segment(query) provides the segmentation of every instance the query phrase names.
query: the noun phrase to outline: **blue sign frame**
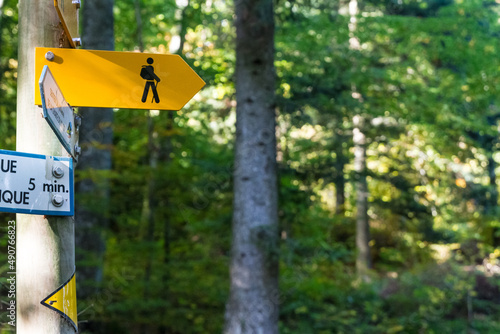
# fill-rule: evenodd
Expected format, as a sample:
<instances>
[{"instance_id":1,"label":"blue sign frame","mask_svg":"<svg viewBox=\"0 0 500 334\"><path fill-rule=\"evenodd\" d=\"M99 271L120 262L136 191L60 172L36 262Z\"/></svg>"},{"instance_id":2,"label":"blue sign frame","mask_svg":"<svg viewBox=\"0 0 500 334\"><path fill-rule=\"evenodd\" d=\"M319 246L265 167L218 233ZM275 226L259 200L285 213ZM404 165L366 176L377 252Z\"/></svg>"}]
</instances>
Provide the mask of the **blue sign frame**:
<instances>
[{"instance_id":1,"label":"blue sign frame","mask_svg":"<svg viewBox=\"0 0 500 334\"><path fill-rule=\"evenodd\" d=\"M67 192L69 195L69 210L52 210L29 209L6 207L0 202L0 211L5 212L27 214L39 215L56 216L74 216L74 176L73 159L68 157L59 157L28 153L13 151L4 150L0 149L0 155L7 155L13 157L21 157L33 159L39 159L47 162L47 159L51 159L56 162L67 162L69 169L69 188Z\"/></svg>"}]
</instances>

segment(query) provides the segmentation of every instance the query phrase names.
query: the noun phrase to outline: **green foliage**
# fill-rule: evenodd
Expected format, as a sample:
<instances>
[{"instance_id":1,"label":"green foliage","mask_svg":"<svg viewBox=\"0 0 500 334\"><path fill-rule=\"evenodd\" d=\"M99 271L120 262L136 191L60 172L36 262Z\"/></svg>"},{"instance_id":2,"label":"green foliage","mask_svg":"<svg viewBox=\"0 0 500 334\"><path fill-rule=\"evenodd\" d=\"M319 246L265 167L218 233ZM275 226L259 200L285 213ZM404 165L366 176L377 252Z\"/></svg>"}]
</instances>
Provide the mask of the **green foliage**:
<instances>
[{"instance_id":1,"label":"green foliage","mask_svg":"<svg viewBox=\"0 0 500 334\"><path fill-rule=\"evenodd\" d=\"M280 231L254 230L272 260L280 259L280 333L500 333L499 251L500 230L497 183L492 178L498 170L499 88L499 26L497 2L476 0L373 0L362 3L356 33L362 46L358 52L349 48L347 3L322 0L276 1L276 46ZM110 183L110 224L105 228L106 247L102 285L91 282L98 290L95 296L78 301L82 333L221 333L229 281L228 269L231 238L233 148L235 113L233 4L225 1L115 1L116 50L179 53L208 84L181 112L122 110L114 111L113 169L109 171L77 171L76 179L91 179L96 184ZM373 267L366 283L355 274L355 197L352 141L353 115L362 114L367 121L367 172ZM0 18L0 140L2 149L15 149L17 17L16 1L6 0ZM14 215L0 214L0 249L6 247L5 225ZM91 196L83 198L95 212L106 212L106 204ZM0 251L1 290L5 293L6 252ZM280 233L280 246L266 243L268 233ZM340 211L336 196L343 181L345 200ZM353 85L363 99L353 98ZM183 40L183 50L175 48Z\"/></svg>"},{"instance_id":2,"label":"green foliage","mask_svg":"<svg viewBox=\"0 0 500 334\"><path fill-rule=\"evenodd\" d=\"M17 49L18 41L17 36L18 24L17 1L9 0L5 0L0 8L0 149L15 150L15 144L16 104L17 59ZM15 220L15 215L7 213L0 213L0 324L0 333L9 333L12 327L5 324L12 320L6 317L10 313L5 311L13 298L8 298L10 287L10 283L6 280L11 276L6 274L13 271L9 269L8 244L8 222ZM11 264L16 263L11 260Z\"/></svg>"},{"instance_id":3,"label":"green foliage","mask_svg":"<svg viewBox=\"0 0 500 334\"><path fill-rule=\"evenodd\" d=\"M18 18L17 7L17 1L3 1L3 5L0 9L0 141L2 144L0 148L5 149L14 149L15 145L16 99L17 94L16 90L17 70L17 46L18 42L17 37L17 22Z\"/></svg>"}]
</instances>

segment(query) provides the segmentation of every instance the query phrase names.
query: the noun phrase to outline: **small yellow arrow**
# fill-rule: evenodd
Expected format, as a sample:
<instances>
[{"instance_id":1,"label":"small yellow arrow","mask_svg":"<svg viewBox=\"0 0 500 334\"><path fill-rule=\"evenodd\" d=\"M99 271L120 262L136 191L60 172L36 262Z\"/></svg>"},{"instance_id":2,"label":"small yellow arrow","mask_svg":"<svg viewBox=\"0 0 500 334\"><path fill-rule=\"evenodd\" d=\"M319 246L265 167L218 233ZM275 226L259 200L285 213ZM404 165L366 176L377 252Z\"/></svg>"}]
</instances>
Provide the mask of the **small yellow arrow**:
<instances>
[{"instance_id":1,"label":"small yellow arrow","mask_svg":"<svg viewBox=\"0 0 500 334\"><path fill-rule=\"evenodd\" d=\"M76 285L75 274L74 272L70 279L55 291L43 300L42 299L41 304L61 314L65 319L69 321L74 328L76 332L78 332L77 319Z\"/></svg>"}]
</instances>

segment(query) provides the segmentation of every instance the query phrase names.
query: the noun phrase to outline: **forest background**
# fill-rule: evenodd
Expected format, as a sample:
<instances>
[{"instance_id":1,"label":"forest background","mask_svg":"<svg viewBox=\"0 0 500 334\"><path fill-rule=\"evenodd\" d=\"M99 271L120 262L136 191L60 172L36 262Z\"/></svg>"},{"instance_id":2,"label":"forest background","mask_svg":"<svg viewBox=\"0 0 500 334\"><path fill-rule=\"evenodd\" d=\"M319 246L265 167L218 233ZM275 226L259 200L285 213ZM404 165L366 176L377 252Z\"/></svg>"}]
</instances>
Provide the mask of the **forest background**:
<instances>
[{"instance_id":1,"label":"forest background","mask_svg":"<svg viewBox=\"0 0 500 334\"><path fill-rule=\"evenodd\" d=\"M500 25L497 0L360 0L354 32L348 1L298 0L276 0L275 5L275 63L277 74L277 153L279 183L280 291L269 299L280 305L280 333L500 333L500 227L497 178L499 156ZM97 122L83 151L97 150L108 155L108 165L77 167L77 272L79 321L82 333L221 333L229 290L235 116L235 42L233 2L220 0L118 1L114 4L114 50L180 54L208 84L182 111L113 110L110 120ZM15 151L17 50L17 0L0 0L0 148ZM8 263L6 251L0 251L1 297L6 300ZM7 222L16 216L0 212L0 248L7 248ZM360 259L359 226L367 225L369 258ZM78 210L97 222L79 231ZM0 333L9 332L2 314ZM110 143L102 141L112 133Z\"/></svg>"}]
</instances>

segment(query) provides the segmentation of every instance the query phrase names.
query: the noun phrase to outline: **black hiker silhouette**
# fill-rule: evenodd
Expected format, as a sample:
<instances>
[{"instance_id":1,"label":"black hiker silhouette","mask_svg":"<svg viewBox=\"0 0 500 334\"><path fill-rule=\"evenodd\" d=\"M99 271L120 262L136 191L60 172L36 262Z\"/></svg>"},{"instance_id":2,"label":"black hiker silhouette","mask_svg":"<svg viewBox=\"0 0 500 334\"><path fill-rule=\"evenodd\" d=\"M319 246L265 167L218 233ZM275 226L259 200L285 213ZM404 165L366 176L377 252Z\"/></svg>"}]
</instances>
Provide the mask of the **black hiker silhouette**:
<instances>
[{"instance_id":1,"label":"black hiker silhouette","mask_svg":"<svg viewBox=\"0 0 500 334\"><path fill-rule=\"evenodd\" d=\"M148 57L147 62L149 65L143 65L140 74L141 77L146 80L146 82L141 102L145 103L151 87L153 94L153 99L157 103L161 102L160 101L157 91L157 86L161 79L154 73L154 67L150 65L153 64L154 60Z\"/></svg>"}]
</instances>

